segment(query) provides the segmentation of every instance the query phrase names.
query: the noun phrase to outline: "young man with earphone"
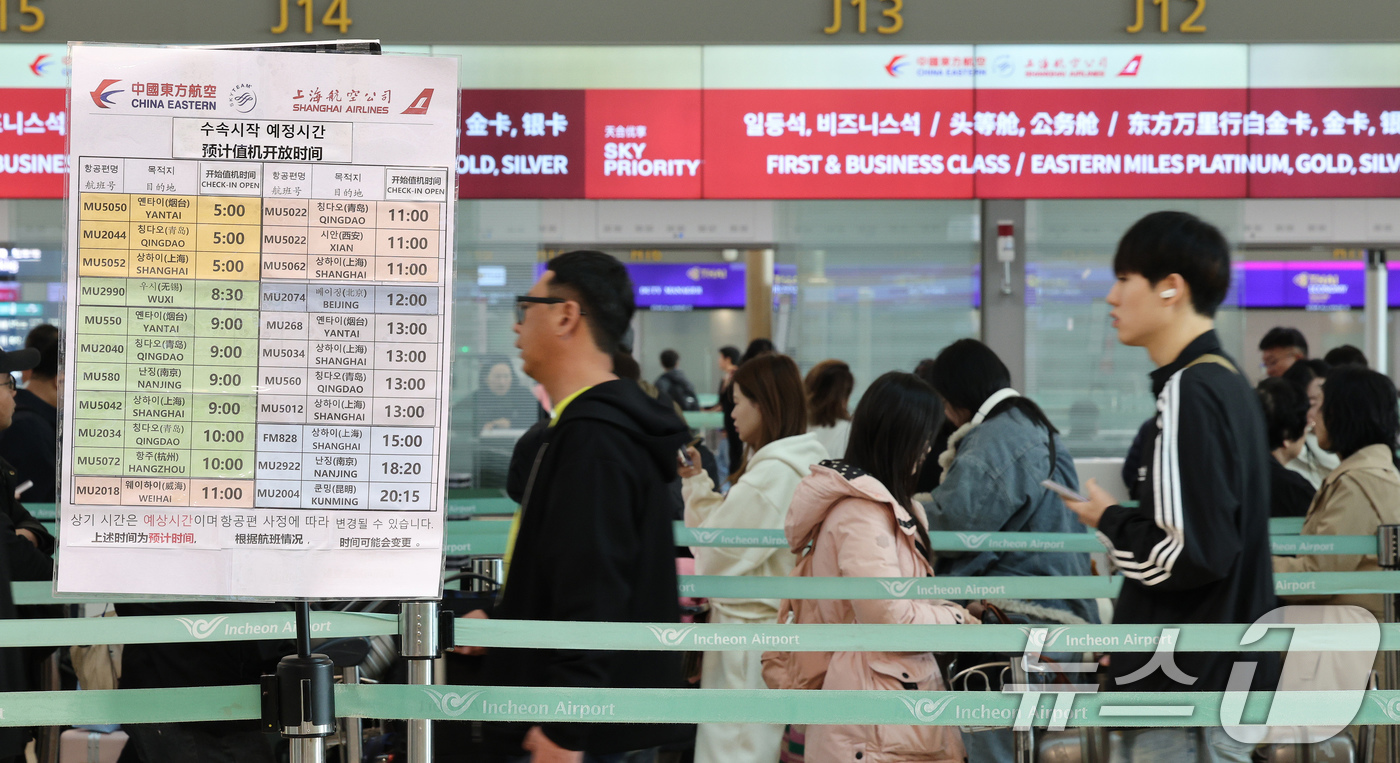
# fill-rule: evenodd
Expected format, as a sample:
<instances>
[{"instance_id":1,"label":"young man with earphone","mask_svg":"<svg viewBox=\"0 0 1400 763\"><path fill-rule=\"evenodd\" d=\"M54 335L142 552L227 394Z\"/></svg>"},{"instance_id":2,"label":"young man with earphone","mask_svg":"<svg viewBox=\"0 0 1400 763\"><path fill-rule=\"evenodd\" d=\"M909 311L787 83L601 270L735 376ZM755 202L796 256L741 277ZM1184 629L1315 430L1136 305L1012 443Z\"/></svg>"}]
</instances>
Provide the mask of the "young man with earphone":
<instances>
[{"instance_id":1,"label":"young man with earphone","mask_svg":"<svg viewBox=\"0 0 1400 763\"><path fill-rule=\"evenodd\" d=\"M1097 528L1125 582L1115 608L1114 624L1252 623L1276 607L1268 531L1270 508L1269 454L1262 411L1253 388L1223 350L1214 329L1214 314L1229 290L1231 274L1228 244L1217 228L1185 212L1157 212L1137 221L1121 239L1113 263L1118 280L1106 299L1121 343L1145 348L1157 369L1151 374L1158 415L1142 449L1146 480L1139 491L1139 507L1122 507L1091 479L1087 482L1088 502L1065 501L1085 525ZM1116 691L1274 691L1280 673L1277 654L1257 653L1178 652L1171 654L1127 652L1109 654L1109 687ZM1234 739L1219 726L1205 729L1141 729L1124 731L1128 761L1250 761L1254 745ZM1229 685L1236 663L1255 663L1251 682L1242 672L1243 686Z\"/></svg>"}]
</instances>

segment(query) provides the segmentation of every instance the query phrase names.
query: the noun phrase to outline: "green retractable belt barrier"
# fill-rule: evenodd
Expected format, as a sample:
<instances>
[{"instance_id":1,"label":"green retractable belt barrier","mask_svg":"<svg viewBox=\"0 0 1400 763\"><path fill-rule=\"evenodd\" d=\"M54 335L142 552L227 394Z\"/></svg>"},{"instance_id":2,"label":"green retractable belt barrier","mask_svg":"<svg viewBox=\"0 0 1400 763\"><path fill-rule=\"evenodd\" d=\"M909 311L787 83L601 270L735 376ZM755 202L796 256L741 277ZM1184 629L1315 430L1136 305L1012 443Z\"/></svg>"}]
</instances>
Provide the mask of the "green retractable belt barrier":
<instances>
[{"instance_id":1,"label":"green retractable belt barrier","mask_svg":"<svg viewBox=\"0 0 1400 763\"><path fill-rule=\"evenodd\" d=\"M1093 535L1070 533L983 533L930 532L930 541L934 551L995 551L1103 553L1106 547ZM445 552L448 556L465 555L497 556L505 553L511 524L504 520L470 522L451 522L447 525ZM1377 555L1377 539L1373 536L1276 535L1271 538L1271 552L1280 555L1316 554L1321 555ZM674 532L676 545L690 547L742 547L787 548L788 544L781 531L742 529L691 529L678 522ZM55 532L54 522L45 522L45 526L51 533Z\"/></svg>"},{"instance_id":2,"label":"green retractable belt barrier","mask_svg":"<svg viewBox=\"0 0 1400 763\"><path fill-rule=\"evenodd\" d=\"M852 599L1067 599L1116 597L1123 580L1120 576L1013 577L843 578L791 577L787 578L700 576L681 576L681 593L686 596L728 598ZM1400 571L1275 573L1275 592L1280 595L1324 595L1386 593L1400 591Z\"/></svg>"},{"instance_id":3,"label":"green retractable belt barrier","mask_svg":"<svg viewBox=\"0 0 1400 763\"><path fill-rule=\"evenodd\" d=\"M1262 637L1245 645L1244 637L1252 626L1243 624L1022 626L894 625L774 625L502 621L459 618L456 624L456 643L476 646L550 649L755 651L759 650L935 652L982 651L1020 653L1034 640L1050 651L1155 651L1163 635L1176 651L1370 651L1378 629L1355 624L1277 626L1262 632ZM295 633L290 611L219 615L0 620L0 647L60 646L99 643L184 643L281 639ZM398 629L394 615L314 611L311 622L315 638L394 635ZM1400 624L1379 625L1380 650L1400 650Z\"/></svg>"},{"instance_id":4,"label":"green retractable belt barrier","mask_svg":"<svg viewBox=\"0 0 1400 763\"><path fill-rule=\"evenodd\" d=\"M1160 693L1126 692L1063 695L1053 692L1020 693L976 692L604 689L505 687L379 685L336 685L335 705L338 716L408 719L625 723L693 723L700 722L974 726L1009 726L1020 716L1033 725L1164 727L1225 725L1236 721L1298 726L1326 724L1328 711L1350 717L1360 698L1360 708L1349 721L1364 725L1400 724L1400 691L1370 691L1361 697L1343 692ZM0 726L32 726L245 720L260 717L259 686L224 686L218 687L66 692L19 692L0 695Z\"/></svg>"},{"instance_id":5,"label":"green retractable belt barrier","mask_svg":"<svg viewBox=\"0 0 1400 763\"><path fill-rule=\"evenodd\" d=\"M1164 634L1176 651L1190 652L1372 651L1377 630L1369 625L1344 624L1276 626L1260 633L1261 637L1244 645L1245 634L1254 626L1243 624L1136 625L811 625L673 624L507 621L459 619L455 635L457 644L488 647L567 648L608 650L787 651L990 652L1011 654L1024 652L1033 638L1051 652L1088 651L1155 652ZM1379 625L1381 651L1400 650L1400 624Z\"/></svg>"},{"instance_id":6,"label":"green retractable belt barrier","mask_svg":"<svg viewBox=\"0 0 1400 763\"><path fill-rule=\"evenodd\" d=\"M1084 533L1012 533L929 532L931 548L936 551L1006 551L1103 553L1107 549L1095 535ZM782 531L728 528L690 528L677 521L674 528L675 544L688 547L731 547L788 548L788 543ZM447 527L447 554L452 555L498 555L504 553L510 523L502 521L479 521L475 522L450 522ZM1272 553L1283 555L1312 554L1328 555L1349 554L1374 555L1378 552L1375 536L1323 536L1279 535L1271 537Z\"/></svg>"},{"instance_id":7,"label":"green retractable belt barrier","mask_svg":"<svg viewBox=\"0 0 1400 763\"><path fill-rule=\"evenodd\" d=\"M710 598L813 599L944 599L961 600L991 598L1037 599L1115 598L1124 580L1120 576L1010 577L845 578L717 576L680 576L679 595ZM1275 592L1280 595L1318 595L1400 593L1400 571L1275 573ZM52 604L111 601L111 596L52 597L50 581L12 583L15 604ZM166 599L174 601L198 600L199 596Z\"/></svg>"}]
</instances>

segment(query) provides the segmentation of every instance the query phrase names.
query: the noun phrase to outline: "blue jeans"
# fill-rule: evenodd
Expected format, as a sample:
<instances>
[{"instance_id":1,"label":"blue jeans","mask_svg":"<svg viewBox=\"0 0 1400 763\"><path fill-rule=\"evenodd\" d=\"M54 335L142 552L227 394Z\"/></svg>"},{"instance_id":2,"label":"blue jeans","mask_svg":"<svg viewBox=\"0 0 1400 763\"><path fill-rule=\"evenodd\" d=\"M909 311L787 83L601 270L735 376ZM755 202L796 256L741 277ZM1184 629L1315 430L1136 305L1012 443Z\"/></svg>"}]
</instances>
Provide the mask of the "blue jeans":
<instances>
[{"instance_id":1,"label":"blue jeans","mask_svg":"<svg viewBox=\"0 0 1400 763\"><path fill-rule=\"evenodd\" d=\"M1237 741L1227 735L1222 727L1202 728L1172 728L1130 729L1112 733L1110 741L1110 763L1250 763L1255 745Z\"/></svg>"},{"instance_id":2,"label":"blue jeans","mask_svg":"<svg viewBox=\"0 0 1400 763\"><path fill-rule=\"evenodd\" d=\"M655 763L660 748L651 748L649 749L600 755L586 754L584 758L584 763ZM527 755L510 760L509 763L531 763L531 756Z\"/></svg>"}]
</instances>

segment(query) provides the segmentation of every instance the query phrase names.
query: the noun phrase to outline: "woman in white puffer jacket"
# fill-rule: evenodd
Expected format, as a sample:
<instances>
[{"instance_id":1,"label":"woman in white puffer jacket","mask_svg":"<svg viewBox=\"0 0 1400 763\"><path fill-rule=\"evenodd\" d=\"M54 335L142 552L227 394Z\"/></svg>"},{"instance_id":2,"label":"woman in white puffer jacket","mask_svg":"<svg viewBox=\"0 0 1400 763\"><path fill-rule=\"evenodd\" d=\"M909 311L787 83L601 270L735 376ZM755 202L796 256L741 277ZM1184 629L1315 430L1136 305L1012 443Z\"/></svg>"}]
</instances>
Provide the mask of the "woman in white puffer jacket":
<instances>
[{"instance_id":1,"label":"woman in white puffer jacket","mask_svg":"<svg viewBox=\"0 0 1400 763\"><path fill-rule=\"evenodd\" d=\"M692 449L689 454L695 466L681 464L686 526L696 528L732 528L781 530L794 492L813 465L828 457L825 448L808 431L804 386L795 362L787 356L768 353L745 362L734 374L735 406L733 417L740 437L751 453L732 477L728 496L721 495L699 465L699 455ZM695 763L774 763L778 758L783 726L755 724L700 724L697 733ZM785 548L693 547L697 575L742 575L784 577L791 571L795 557ZM759 652L729 651L704 653L701 683L703 689L765 689ZM775 599L711 599L710 623L770 624L776 622L779 601Z\"/></svg>"}]
</instances>

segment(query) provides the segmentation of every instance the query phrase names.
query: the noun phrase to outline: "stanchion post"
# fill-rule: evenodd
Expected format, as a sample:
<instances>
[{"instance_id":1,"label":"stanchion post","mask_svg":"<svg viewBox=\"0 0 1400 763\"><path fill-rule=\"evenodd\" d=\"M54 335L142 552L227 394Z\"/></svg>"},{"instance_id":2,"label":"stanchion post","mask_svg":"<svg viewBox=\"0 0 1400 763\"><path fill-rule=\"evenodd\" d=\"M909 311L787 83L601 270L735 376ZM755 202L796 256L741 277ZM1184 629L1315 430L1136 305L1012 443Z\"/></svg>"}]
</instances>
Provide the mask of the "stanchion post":
<instances>
[{"instance_id":1,"label":"stanchion post","mask_svg":"<svg viewBox=\"0 0 1400 763\"><path fill-rule=\"evenodd\" d=\"M1014 763L1035 763L1037 754L1034 730L1034 718L1032 718L1030 728L1023 730L1013 730L1014 752ZM1020 656L1013 656L1010 662L1010 670L1013 684L1023 687L1029 687L1029 674L1023 662L1024 658Z\"/></svg>"},{"instance_id":2,"label":"stanchion post","mask_svg":"<svg viewBox=\"0 0 1400 763\"><path fill-rule=\"evenodd\" d=\"M1400 525L1382 525L1377 529L1378 549L1378 565L1384 569L1391 570L1400 569ZM1393 650L1389 650L1384 653L1383 662L1383 678L1382 689L1393 690L1400 688L1400 654ZM1386 757L1387 763L1400 763L1400 728L1395 725L1386 725L1383 732L1386 736L1387 744ZM1397 593L1385 593L1383 597L1384 610L1383 615L1386 623L1397 623Z\"/></svg>"},{"instance_id":3,"label":"stanchion post","mask_svg":"<svg viewBox=\"0 0 1400 763\"><path fill-rule=\"evenodd\" d=\"M290 763L324 763L326 759L325 739L335 733L334 692L334 663L327 656L311 653L309 602L299 601L296 610L296 628L297 654L284 657L279 663L275 674L262 676L262 721L265 730L278 732L290 742Z\"/></svg>"},{"instance_id":4,"label":"stanchion post","mask_svg":"<svg viewBox=\"0 0 1400 763\"><path fill-rule=\"evenodd\" d=\"M434 661L440 657L438 601L414 601L402 603L399 621L400 629L400 653L408 662L408 685L432 685ZM431 763L433 751L433 728L431 719L409 719L408 724L408 763Z\"/></svg>"}]
</instances>

